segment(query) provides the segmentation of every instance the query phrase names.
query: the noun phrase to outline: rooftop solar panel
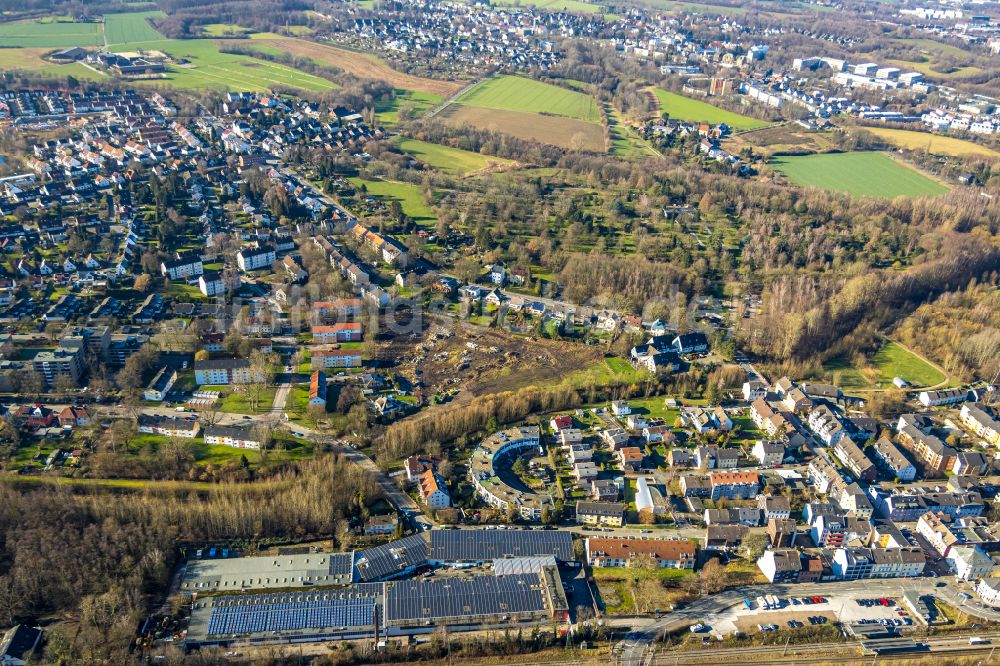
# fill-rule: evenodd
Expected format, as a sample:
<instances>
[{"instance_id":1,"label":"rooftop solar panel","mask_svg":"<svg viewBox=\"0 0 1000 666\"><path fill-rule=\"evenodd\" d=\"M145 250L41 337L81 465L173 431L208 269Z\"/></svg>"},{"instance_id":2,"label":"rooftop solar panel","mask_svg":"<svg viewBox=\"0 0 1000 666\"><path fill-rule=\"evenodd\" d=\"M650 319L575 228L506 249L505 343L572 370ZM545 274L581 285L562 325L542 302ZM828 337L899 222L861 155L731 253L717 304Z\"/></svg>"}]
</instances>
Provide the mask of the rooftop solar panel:
<instances>
[{"instance_id":1,"label":"rooftop solar panel","mask_svg":"<svg viewBox=\"0 0 1000 666\"><path fill-rule=\"evenodd\" d=\"M353 627L365 627L373 624L376 607L380 600L383 589L382 584L360 584L346 588L306 593L292 593L219 597L213 600L206 633L211 636L291 631L309 629L331 629Z\"/></svg>"},{"instance_id":2,"label":"rooftop solar panel","mask_svg":"<svg viewBox=\"0 0 1000 666\"><path fill-rule=\"evenodd\" d=\"M386 584L386 622L390 624L419 622L428 620L544 612L546 608L544 595L539 577L531 574L515 574L507 576L482 575L469 578L450 577L446 578L406 580Z\"/></svg>"},{"instance_id":3,"label":"rooftop solar panel","mask_svg":"<svg viewBox=\"0 0 1000 666\"><path fill-rule=\"evenodd\" d=\"M533 557L550 555L561 561L570 561L574 559L571 533L561 531L504 530L436 530L431 532L431 539L429 559L442 562L483 561L515 557Z\"/></svg>"},{"instance_id":4,"label":"rooftop solar panel","mask_svg":"<svg viewBox=\"0 0 1000 666\"><path fill-rule=\"evenodd\" d=\"M357 553L354 562L358 577L363 581L374 581L394 575L427 562L428 558L428 546L426 538L422 533L390 542L390 543L363 551Z\"/></svg>"}]
</instances>

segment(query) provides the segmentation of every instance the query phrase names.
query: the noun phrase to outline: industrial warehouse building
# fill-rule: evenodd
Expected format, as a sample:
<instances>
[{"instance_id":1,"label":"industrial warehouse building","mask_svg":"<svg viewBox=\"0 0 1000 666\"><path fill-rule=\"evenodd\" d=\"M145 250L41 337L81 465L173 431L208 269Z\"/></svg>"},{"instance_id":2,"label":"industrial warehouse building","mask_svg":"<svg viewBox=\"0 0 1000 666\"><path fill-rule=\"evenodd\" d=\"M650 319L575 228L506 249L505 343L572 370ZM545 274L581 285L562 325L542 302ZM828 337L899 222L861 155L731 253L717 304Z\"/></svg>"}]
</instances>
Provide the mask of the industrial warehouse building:
<instances>
[{"instance_id":1,"label":"industrial warehouse building","mask_svg":"<svg viewBox=\"0 0 1000 666\"><path fill-rule=\"evenodd\" d=\"M186 642L189 647L229 644L235 642L255 643L298 642L364 638L378 633L389 636L420 632L428 625L447 625L457 630L515 622L564 621L568 618L568 604L557 567L551 564L539 566L535 572L502 574L492 573L414 579L381 583L359 583L335 589L248 595L224 595L199 598L194 601Z\"/></svg>"}]
</instances>

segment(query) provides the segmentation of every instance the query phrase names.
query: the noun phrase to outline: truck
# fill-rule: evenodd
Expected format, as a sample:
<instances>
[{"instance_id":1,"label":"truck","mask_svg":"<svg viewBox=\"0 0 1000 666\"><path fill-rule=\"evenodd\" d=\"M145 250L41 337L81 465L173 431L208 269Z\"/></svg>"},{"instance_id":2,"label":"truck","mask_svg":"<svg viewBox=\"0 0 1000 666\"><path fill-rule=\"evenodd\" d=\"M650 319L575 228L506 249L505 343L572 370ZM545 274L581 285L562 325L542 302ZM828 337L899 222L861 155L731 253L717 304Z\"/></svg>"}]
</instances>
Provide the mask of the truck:
<instances>
[{"instance_id":1,"label":"truck","mask_svg":"<svg viewBox=\"0 0 1000 666\"><path fill-rule=\"evenodd\" d=\"M758 596L756 600L760 609L765 610L769 610L769 603L766 598L762 596Z\"/></svg>"},{"instance_id":2,"label":"truck","mask_svg":"<svg viewBox=\"0 0 1000 666\"><path fill-rule=\"evenodd\" d=\"M753 604L749 598L744 598L744 602L745 606L748 610L752 610L754 608Z\"/></svg>"},{"instance_id":3,"label":"truck","mask_svg":"<svg viewBox=\"0 0 1000 666\"><path fill-rule=\"evenodd\" d=\"M978 645L989 644L990 640L976 636L974 636L969 638L969 645Z\"/></svg>"},{"instance_id":4,"label":"truck","mask_svg":"<svg viewBox=\"0 0 1000 666\"><path fill-rule=\"evenodd\" d=\"M782 606L776 596L772 595L768 595L768 600L771 608L778 609Z\"/></svg>"}]
</instances>

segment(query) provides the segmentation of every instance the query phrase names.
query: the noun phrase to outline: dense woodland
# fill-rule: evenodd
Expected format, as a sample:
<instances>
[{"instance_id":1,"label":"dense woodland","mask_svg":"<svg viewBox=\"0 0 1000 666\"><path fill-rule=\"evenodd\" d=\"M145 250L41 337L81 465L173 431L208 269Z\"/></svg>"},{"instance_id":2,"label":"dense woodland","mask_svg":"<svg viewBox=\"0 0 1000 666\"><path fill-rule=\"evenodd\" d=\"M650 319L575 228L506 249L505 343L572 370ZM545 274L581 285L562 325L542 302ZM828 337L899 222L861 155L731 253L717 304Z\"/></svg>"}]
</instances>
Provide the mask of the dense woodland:
<instances>
[{"instance_id":1,"label":"dense woodland","mask_svg":"<svg viewBox=\"0 0 1000 666\"><path fill-rule=\"evenodd\" d=\"M75 489L68 486L17 487L5 484L0 489L0 619L6 625L48 613L79 609L79 628L53 626L45 663L75 663L105 660L109 663L127 663L124 652L147 601L146 595L163 591L176 558L177 543L233 543L242 549L276 540L301 540L313 536L346 535L348 519L359 515L381 497L381 490L371 477L355 465L333 456L318 459L263 484L218 485L209 490L124 491Z\"/></svg>"}]
</instances>

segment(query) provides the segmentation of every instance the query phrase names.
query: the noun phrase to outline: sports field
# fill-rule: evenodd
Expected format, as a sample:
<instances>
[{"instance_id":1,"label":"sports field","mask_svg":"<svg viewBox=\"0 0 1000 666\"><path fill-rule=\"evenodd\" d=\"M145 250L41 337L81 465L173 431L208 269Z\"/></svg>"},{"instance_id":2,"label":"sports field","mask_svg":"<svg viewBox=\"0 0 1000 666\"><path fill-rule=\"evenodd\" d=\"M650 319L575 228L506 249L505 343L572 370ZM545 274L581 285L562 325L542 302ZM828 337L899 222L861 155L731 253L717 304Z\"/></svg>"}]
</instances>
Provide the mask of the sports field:
<instances>
[{"instance_id":1,"label":"sports field","mask_svg":"<svg viewBox=\"0 0 1000 666\"><path fill-rule=\"evenodd\" d=\"M96 46L104 44L100 23L95 22L79 23L68 20L25 20L6 23L0 23L0 47L58 48Z\"/></svg>"},{"instance_id":2,"label":"sports field","mask_svg":"<svg viewBox=\"0 0 1000 666\"><path fill-rule=\"evenodd\" d=\"M856 152L852 153L835 153L773 158L769 165L786 176L790 182L802 186L809 186L861 196L882 197L936 195L948 191L947 187L913 169L898 163L883 153L873 152Z\"/></svg>"},{"instance_id":3,"label":"sports field","mask_svg":"<svg viewBox=\"0 0 1000 666\"><path fill-rule=\"evenodd\" d=\"M463 175L486 168L492 165L501 165L512 164L511 160L490 156L409 138L404 138L399 140L397 144L400 149L421 161L444 172L456 175Z\"/></svg>"},{"instance_id":4,"label":"sports field","mask_svg":"<svg viewBox=\"0 0 1000 666\"><path fill-rule=\"evenodd\" d=\"M668 113L670 118L689 122L704 122L712 124L726 123L734 130L745 130L766 127L769 123L753 118L721 109L710 104L681 95L653 87L652 89L659 103L661 112Z\"/></svg>"},{"instance_id":5,"label":"sports field","mask_svg":"<svg viewBox=\"0 0 1000 666\"><path fill-rule=\"evenodd\" d=\"M951 156L974 156L994 158L1000 158L1000 153L987 147L965 140L931 133L900 129L877 127L864 127L863 129L901 148L909 150L923 150L933 154Z\"/></svg>"},{"instance_id":6,"label":"sports field","mask_svg":"<svg viewBox=\"0 0 1000 666\"><path fill-rule=\"evenodd\" d=\"M464 105L528 113L547 114L591 122L601 122L595 99L585 94L517 76L499 76L485 80L462 95L457 101Z\"/></svg>"},{"instance_id":7,"label":"sports field","mask_svg":"<svg viewBox=\"0 0 1000 666\"><path fill-rule=\"evenodd\" d=\"M164 78L136 82L157 85L167 84L186 89L241 90L259 92L265 92L277 87L289 87L318 92L338 87L332 81L296 70L287 66L241 55L220 52L215 40L163 40L142 43L144 49L163 51L173 57L185 59L189 64L172 66ZM117 45L111 50L124 51L132 49L129 45Z\"/></svg>"},{"instance_id":8,"label":"sports field","mask_svg":"<svg viewBox=\"0 0 1000 666\"><path fill-rule=\"evenodd\" d=\"M147 19L164 16L163 12L157 11L121 13L106 15L104 29L108 44L130 44L160 40L164 39L163 35L153 28Z\"/></svg>"}]
</instances>

